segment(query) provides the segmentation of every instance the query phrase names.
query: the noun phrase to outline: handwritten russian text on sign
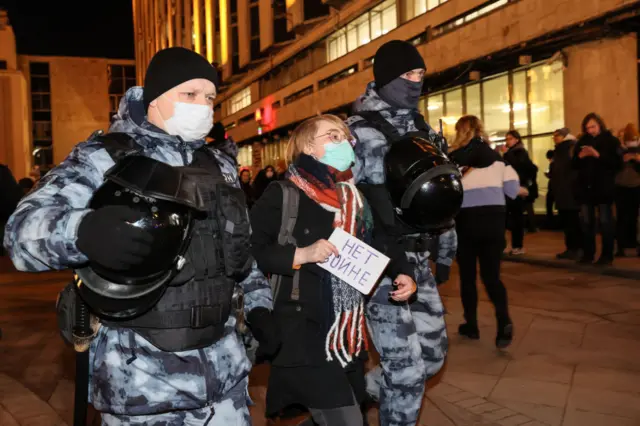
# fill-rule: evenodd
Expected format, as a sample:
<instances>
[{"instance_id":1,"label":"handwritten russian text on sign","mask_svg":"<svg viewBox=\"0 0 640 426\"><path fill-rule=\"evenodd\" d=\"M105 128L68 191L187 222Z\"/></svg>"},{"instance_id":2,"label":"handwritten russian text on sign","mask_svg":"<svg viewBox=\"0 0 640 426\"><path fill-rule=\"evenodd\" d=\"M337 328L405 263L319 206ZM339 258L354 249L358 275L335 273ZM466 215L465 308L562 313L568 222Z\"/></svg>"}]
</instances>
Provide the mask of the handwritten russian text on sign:
<instances>
[{"instance_id":1,"label":"handwritten russian text on sign","mask_svg":"<svg viewBox=\"0 0 640 426\"><path fill-rule=\"evenodd\" d=\"M328 241L335 245L339 252L340 256L331 255L327 261L318 265L344 281L364 294L369 294L387 265L389 261L389 258L340 228L336 228Z\"/></svg>"}]
</instances>

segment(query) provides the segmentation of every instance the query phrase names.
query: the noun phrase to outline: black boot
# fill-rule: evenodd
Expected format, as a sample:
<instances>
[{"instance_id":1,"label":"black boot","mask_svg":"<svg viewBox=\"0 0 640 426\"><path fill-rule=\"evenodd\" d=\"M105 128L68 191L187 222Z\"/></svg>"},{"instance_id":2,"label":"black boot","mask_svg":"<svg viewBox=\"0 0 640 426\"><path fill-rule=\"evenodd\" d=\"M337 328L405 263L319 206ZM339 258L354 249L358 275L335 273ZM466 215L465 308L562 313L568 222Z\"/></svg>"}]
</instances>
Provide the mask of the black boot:
<instances>
[{"instance_id":1,"label":"black boot","mask_svg":"<svg viewBox=\"0 0 640 426\"><path fill-rule=\"evenodd\" d=\"M460 325L458 331L460 335L468 338L472 340L478 340L480 336L479 335L479 330L476 324L471 324L467 322Z\"/></svg>"},{"instance_id":2,"label":"black boot","mask_svg":"<svg viewBox=\"0 0 640 426\"><path fill-rule=\"evenodd\" d=\"M498 330L496 338L496 348L503 349L507 347L511 344L513 337L513 325L510 321L502 326L498 325Z\"/></svg>"},{"instance_id":3,"label":"black boot","mask_svg":"<svg viewBox=\"0 0 640 426\"><path fill-rule=\"evenodd\" d=\"M598 266L611 266L613 263L613 259L607 256L601 256L595 264Z\"/></svg>"}]
</instances>

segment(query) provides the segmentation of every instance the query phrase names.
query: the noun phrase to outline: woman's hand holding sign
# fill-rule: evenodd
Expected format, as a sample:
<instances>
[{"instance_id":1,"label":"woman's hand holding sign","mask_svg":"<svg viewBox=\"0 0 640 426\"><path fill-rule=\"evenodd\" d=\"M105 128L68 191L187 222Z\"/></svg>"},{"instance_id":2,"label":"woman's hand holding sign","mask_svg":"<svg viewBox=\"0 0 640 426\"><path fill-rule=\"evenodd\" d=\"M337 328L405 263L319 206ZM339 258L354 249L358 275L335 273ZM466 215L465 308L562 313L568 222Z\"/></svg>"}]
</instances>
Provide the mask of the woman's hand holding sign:
<instances>
[{"instance_id":1,"label":"woman's hand holding sign","mask_svg":"<svg viewBox=\"0 0 640 426\"><path fill-rule=\"evenodd\" d=\"M394 281L394 285L396 286L396 290L391 292L390 295L393 300L399 302L403 302L408 300L417 290L417 286L414 280L410 277L406 275L402 274L399 274Z\"/></svg>"},{"instance_id":2,"label":"woman's hand holding sign","mask_svg":"<svg viewBox=\"0 0 640 426\"><path fill-rule=\"evenodd\" d=\"M328 260L331 255L339 256L339 252L335 245L324 239L320 239L311 245L303 248L297 248L294 257L294 265L300 265L308 263L322 263Z\"/></svg>"}]
</instances>

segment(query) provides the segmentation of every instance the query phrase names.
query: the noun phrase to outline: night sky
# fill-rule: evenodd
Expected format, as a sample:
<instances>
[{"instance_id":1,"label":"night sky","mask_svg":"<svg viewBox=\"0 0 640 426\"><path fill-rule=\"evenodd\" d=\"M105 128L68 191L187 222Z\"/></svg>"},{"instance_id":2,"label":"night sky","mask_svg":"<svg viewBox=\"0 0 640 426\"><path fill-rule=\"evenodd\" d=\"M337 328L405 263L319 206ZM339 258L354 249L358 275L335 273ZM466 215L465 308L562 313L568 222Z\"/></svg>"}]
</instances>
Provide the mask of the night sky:
<instances>
[{"instance_id":1,"label":"night sky","mask_svg":"<svg viewBox=\"0 0 640 426\"><path fill-rule=\"evenodd\" d=\"M83 56L134 59L132 4L131 0L87 0L82 2L66 0L0 0L0 7L8 11L10 21L16 35L18 54L70 56Z\"/></svg>"}]
</instances>

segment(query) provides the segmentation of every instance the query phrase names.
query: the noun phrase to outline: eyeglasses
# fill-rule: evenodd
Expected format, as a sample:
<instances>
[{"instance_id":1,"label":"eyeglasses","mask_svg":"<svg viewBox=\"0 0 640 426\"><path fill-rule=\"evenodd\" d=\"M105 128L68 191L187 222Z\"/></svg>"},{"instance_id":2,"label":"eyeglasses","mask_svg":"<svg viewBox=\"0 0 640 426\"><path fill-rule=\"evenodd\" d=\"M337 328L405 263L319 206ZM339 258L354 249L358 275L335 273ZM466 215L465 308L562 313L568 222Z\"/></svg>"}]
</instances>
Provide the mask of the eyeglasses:
<instances>
[{"instance_id":1,"label":"eyeglasses","mask_svg":"<svg viewBox=\"0 0 640 426\"><path fill-rule=\"evenodd\" d=\"M353 146L355 140L352 136L347 137L342 131L336 129L332 129L325 133L317 136L313 138L315 140L326 136L333 143L340 143L345 140L349 141Z\"/></svg>"}]
</instances>

